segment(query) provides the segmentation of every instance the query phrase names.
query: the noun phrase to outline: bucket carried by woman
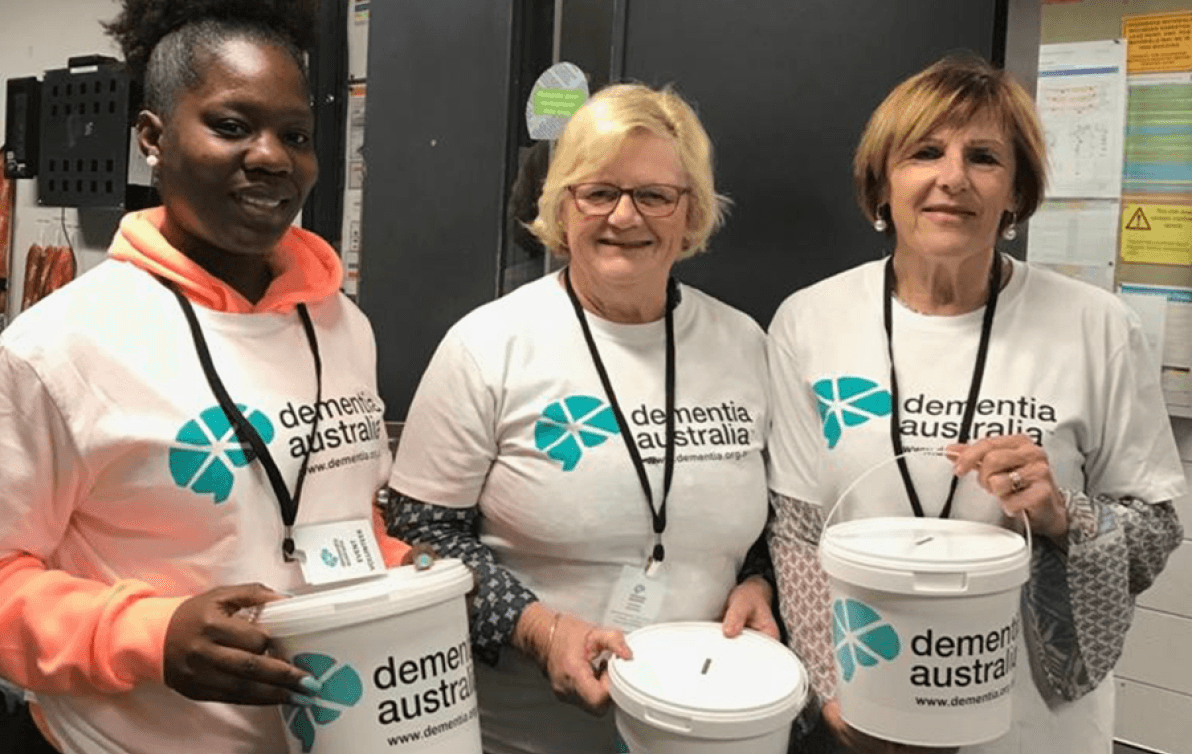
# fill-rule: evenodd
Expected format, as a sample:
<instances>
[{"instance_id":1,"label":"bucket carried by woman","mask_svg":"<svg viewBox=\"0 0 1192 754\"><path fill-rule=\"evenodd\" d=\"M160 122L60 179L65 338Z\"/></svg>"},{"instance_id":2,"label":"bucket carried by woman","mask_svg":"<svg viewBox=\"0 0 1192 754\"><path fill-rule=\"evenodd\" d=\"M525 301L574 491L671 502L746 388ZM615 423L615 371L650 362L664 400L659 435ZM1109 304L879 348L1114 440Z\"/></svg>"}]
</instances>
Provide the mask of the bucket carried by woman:
<instances>
[{"instance_id":1,"label":"bucket carried by woman","mask_svg":"<svg viewBox=\"0 0 1192 754\"><path fill-rule=\"evenodd\" d=\"M992 741L1009 731L1012 711L1011 699L1022 629L1019 612L1020 589L1030 575L1030 544L1017 533L991 524L951 519L900 517L871 518L830 524L837 507L868 471L853 482L827 516L820 544L820 561L829 579L838 695L844 720L859 731L890 741L927 746L960 746Z\"/></svg>"},{"instance_id":2,"label":"bucket carried by woman","mask_svg":"<svg viewBox=\"0 0 1192 754\"><path fill-rule=\"evenodd\" d=\"M389 570L383 576L266 604L257 622L268 630L285 659L310 672L322 687L308 703L281 708L291 754L480 754L479 721L464 595L472 586L471 572L457 560L440 560L428 570L416 571L412 565Z\"/></svg>"},{"instance_id":3,"label":"bucket carried by woman","mask_svg":"<svg viewBox=\"0 0 1192 754\"><path fill-rule=\"evenodd\" d=\"M616 726L624 751L636 754L786 754L792 722L802 708L808 696L808 677L799 659L784 645L761 633L748 629L735 638L725 638L721 624L714 622L677 622L652 625L636 630L625 638L633 651L633 660L612 659L610 664L611 696L616 705Z\"/></svg>"}]
</instances>

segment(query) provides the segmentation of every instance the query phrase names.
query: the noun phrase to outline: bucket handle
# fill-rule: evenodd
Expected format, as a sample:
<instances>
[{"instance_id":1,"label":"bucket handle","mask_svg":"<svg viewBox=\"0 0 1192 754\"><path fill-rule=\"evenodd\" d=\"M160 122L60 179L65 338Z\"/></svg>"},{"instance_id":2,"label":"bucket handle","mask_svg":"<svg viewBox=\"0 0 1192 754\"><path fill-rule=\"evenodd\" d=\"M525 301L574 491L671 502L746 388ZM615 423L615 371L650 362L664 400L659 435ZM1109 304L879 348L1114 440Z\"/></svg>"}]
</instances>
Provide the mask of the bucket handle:
<instances>
[{"instance_id":1,"label":"bucket handle","mask_svg":"<svg viewBox=\"0 0 1192 754\"><path fill-rule=\"evenodd\" d=\"M822 550L823 539L831 520L849 493L862 481L875 471L905 457L912 455L926 455L947 458L946 452L941 449L912 449L892 456L875 464L860 474L849 483L838 497L827 515L824 519L817 548ZM1016 519L1021 521L1025 536L1028 552L1028 563L1033 554L1033 536L1024 510Z\"/></svg>"}]
</instances>

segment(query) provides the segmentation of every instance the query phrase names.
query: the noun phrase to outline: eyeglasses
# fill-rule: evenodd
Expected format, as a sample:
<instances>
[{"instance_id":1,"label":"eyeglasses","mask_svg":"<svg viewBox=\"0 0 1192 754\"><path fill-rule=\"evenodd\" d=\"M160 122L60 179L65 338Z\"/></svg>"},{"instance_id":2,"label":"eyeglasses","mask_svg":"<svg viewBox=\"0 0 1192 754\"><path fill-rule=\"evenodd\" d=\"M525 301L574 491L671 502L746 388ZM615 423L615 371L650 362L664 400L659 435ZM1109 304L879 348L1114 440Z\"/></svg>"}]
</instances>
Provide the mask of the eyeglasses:
<instances>
[{"instance_id":1,"label":"eyeglasses","mask_svg":"<svg viewBox=\"0 0 1192 754\"><path fill-rule=\"evenodd\" d=\"M606 216L611 214L619 204L623 194L628 194L637 210L642 216L657 217L666 217L672 215L683 195L689 193L691 189L664 184L656 184L627 188L604 183L584 183L567 187L573 196L577 209L586 216Z\"/></svg>"}]
</instances>

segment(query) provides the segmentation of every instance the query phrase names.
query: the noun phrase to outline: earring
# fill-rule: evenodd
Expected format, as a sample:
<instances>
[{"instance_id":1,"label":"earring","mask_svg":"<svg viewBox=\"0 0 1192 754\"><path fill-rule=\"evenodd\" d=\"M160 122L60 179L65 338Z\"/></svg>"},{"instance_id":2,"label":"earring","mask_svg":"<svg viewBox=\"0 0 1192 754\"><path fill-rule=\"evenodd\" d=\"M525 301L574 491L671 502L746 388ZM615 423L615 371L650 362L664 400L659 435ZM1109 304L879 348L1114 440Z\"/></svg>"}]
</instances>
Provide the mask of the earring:
<instances>
[{"instance_id":1,"label":"earring","mask_svg":"<svg viewBox=\"0 0 1192 754\"><path fill-rule=\"evenodd\" d=\"M876 218L873 223L874 230L880 233L885 232L889 226L884 216L887 211L888 213L888 205L882 205L877 209Z\"/></svg>"},{"instance_id":2,"label":"earring","mask_svg":"<svg viewBox=\"0 0 1192 754\"><path fill-rule=\"evenodd\" d=\"M1009 222L1002 233L1002 237L1007 241L1013 241L1017 236L1016 221L1017 217L1015 212L1009 212L1010 217Z\"/></svg>"},{"instance_id":3,"label":"earring","mask_svg":"<svg viewBox=\"0 0 1192 754\"><path fill-rule=\"evenodd\" d=\"M155 154L150 154L146 156L146 162L151 169L157 167L159 162L159 157Z\"/></svg>"}]
</instances>

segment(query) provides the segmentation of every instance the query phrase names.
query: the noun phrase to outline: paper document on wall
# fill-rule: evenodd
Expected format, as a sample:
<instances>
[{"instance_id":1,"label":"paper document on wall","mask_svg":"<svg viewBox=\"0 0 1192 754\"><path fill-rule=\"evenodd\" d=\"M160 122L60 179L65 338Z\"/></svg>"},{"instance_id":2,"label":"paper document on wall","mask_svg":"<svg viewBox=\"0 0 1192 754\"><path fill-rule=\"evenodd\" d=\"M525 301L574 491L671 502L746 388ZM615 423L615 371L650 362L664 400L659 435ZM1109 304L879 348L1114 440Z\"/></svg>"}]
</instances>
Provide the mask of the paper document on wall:
<instances>
[{"instance_id":1,"label":"paper document on wall","mask_svg":"<svg viewBox=\"0 0 1192 754\"><path fill-rule=\"evenodd\" d=\"M1095 199L1062 199L1043 202L1030 221L1028 239L1028 259L1033 263L1052 267L1065 274L1085 280L1112 292L1113 271L1117 247L1120 204L1117 200Z\"/></svg>"},{"instance_id":2,"label":"paper document on wall","mask_svg":"<svg viewBox=\"0 0 1192 754\"><path fill-rule=\"evenodd\" d=\"M1169 411L1180 416L1192 416L1192 288L1133 284L1121 284L1118 292L1139 314L1149 338L1160 336L1163 344L1156 351L1159 360L1161 381ZM1140 299L1163 302L1163 314L1158 314L1157 304L1144 302Z\"/></svg>"},{"instance_id":3,"label":"paper document on wall","mask_svg":"<svg viewBox=\"0 0 1192 754\"><path fill-rule=\"evenodd\" d=\"M1046 137L1050 168L1049 197L1119 198L1121 194L1121 185L1126 98L1126 45L1120 40L1042 45L1040 49L1037 102Z\"/></svg>"}]
</instances>

